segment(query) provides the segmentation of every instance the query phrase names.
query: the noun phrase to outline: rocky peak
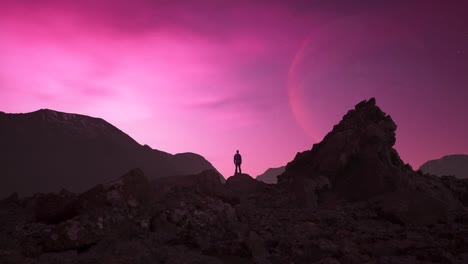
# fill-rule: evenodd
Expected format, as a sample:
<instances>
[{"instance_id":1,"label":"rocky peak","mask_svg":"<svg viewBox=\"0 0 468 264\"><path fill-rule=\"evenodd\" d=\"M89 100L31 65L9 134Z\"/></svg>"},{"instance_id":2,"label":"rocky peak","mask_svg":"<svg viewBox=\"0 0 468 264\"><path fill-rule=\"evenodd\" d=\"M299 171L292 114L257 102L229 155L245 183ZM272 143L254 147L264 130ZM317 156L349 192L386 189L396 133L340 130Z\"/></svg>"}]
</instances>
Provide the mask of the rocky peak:
<instances>
[{"instance_id":1,"label":"rocky peak","mask_svg":"<svg viewBox=\"0 0 468 264\"><path fill-rule=\"evenodd\" d=\"M375 98L372 98L367 101L363 101L356 105L354 110L351 110L344 116L342 121L337 125L334 128L326 137L330 137L333 135L351 130L359 132L359 135L364 136L368 139L373 139L365 143L372 144L378 144L385 145L385 147L390 147L394 145L396 140L395 133L397 127L390 116L383 112L376 104Z\"/></svg>"},{"instance_id":2,"label":"rocky peak","mask_svg":"<svg viewBox=\"0 0 468 264\"><path fill-rule=\"evenodd\" d=\"M376 104L374 99L357 104L355 108L347 113L343 118L321 142L314 145L312 149L298 154L293 161L288 164L284 173L278 177L279 186L289 191L295 204L305 207L324 207L329 208L360 201L376 202L375 208L379 208L379 213L400 223L419 225L447 221L452 210L459 210L461 198L457 197L435 177L420 175L412 170L410 166L403 163L393 146L395 142L395 134L396 126L391 117L382 112Z\"/></svg>"},{"instance_id":3,"label":"rocky peak","mask_svg":"<svg viewBox=\"0 0 468 264\"><path fill-rule=\"evenodd\" d=\"M387 192L395 190L398 186L405 184L407 167L401 160L397 152L392 148L395 142L395 132L397 127L393 120L378 107L374 98L367 101L362 101L345 115L340 123L334 126L333 130L325 136L322 142L314 145L312 150L298 153L294 160L287 165L286 172L279 177L279 183L291 184L300 188L309 184L316 188L326 186L344 198L354 200L363 200Z\"/></svg>"}]
</instances>

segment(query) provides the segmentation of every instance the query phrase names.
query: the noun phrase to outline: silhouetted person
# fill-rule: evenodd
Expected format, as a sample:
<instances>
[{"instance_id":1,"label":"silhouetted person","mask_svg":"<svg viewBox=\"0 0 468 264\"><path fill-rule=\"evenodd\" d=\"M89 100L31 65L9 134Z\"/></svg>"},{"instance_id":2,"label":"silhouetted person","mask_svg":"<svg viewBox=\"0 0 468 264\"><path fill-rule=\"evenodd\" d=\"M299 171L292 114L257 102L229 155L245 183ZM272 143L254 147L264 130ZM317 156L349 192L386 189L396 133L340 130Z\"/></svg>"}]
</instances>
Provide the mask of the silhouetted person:
<instances>
[{"instance_id":1,"label":"silhouetted person","mask_svg":"<svg viewBox=\"0 0 468 264\"><path fill-rule=\"evenodd\" d=\"M242 158L240 154L239 155L239 150L237 150L235 155L234 156L235 172L236 175L238 173L237 170L238 169L239 169L239 173L243 173L241 171Z\"/></svg>"}]
</instances>

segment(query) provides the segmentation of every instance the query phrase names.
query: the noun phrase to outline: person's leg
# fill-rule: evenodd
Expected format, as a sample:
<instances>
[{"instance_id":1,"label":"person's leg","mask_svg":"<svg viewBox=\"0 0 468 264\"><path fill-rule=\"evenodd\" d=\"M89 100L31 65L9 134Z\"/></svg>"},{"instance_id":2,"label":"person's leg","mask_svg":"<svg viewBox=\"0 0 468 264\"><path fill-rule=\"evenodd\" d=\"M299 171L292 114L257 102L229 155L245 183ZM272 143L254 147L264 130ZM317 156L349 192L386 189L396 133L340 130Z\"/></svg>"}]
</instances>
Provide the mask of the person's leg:
<instances>
[{"instance_id":1,"label":"person's leg","mask_svg":"<svg viewBox=\"0 0 468 264\"><path fill-rule=\"evenodd\" d=\"M238 164L235 164L235 174L239 173L237 172L238 170Z\"/></svg>"},{"instance_id":2,"label":"person's leg","mask_svg":"<svg viewBox=\"0 0 468 264\"><path fill-rule=\"evenodd\" d=\"M241 168L241 164L237 165L239 166L239 173L242 174Z\"/></svg>"}]
</instances>

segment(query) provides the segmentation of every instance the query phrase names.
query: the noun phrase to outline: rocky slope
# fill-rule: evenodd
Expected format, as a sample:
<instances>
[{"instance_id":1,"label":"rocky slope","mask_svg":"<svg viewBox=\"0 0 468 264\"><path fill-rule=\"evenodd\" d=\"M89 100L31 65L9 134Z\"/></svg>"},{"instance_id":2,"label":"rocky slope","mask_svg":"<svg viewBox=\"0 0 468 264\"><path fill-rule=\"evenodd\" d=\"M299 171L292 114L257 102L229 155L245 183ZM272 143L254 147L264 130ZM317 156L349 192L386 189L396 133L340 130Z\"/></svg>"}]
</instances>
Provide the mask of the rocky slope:
<instances>
[{"instance_id":1,"label":"rocky slope","mask_svg":"<svg viewBox=\"0 0 468 264\"><path fill-rule=\"evenodd\" d=\"M370 100L359 104L318 144L310 150L298 154L279 178L279 184L265 184L245 174L232 175L223 185L215 171L207 171L197 174L158 178L149 182L141 170L133 170L114 181L100 185L80 194L65 192L53 194L39 194L26 198L10 197L0 203L0 263L334 263L382 263L386 264L423 263L468 263L468 181L449 177L438 177L417 173L401 161L393 147L396 127L390 117L385 114Z\"/></svg>"},{"instance_id":2,"label":"rocky slope","mask_svg":"<svg viewBox=\"0 0 468 264\"><path fill-rule=\"evenodd\" d=\"M58 191L63 188L79 192L124 173L136 167L142 168L148 177L152 178L183 174L198 173L207 169L214 169L212 165L201 156L193 153L186 153L173 155L157 150L152 149L148 146L142 146L126 134L102 119L75 114L63 113L44 109L35 112L24 114L10 114L0 113L0 165L3 174L0 185L0 198L5 197L15 191L23 195L29 195L35 192L45 192Z\"/></svg>"},{"instance_id":3,"label":"rocky slope","mask_svg":"<svg viewBox=\"0 0 468 264\"><path fill-rule=\"evenodd\" d=\"M283 167L274 168L270 168L266 170L263 174L257 176L256 179L263 182L270 184L276 184L277 182L277 177L285 171L285 166L281 166Z\"/></svg>"},{"instance_id":4,"label":"rocky slope","mask_svg":"<svg viewBox=\"0 0 468 264\"><path fill-rule=\"evenodd\" d=\"M440 176L446 175L450 175L455 176L462 179L468 178L468 155L458 154L460 155L448 155L436 160L431 160L423 164L420 168L422 172Z\"/></svg>"}]
</instances>

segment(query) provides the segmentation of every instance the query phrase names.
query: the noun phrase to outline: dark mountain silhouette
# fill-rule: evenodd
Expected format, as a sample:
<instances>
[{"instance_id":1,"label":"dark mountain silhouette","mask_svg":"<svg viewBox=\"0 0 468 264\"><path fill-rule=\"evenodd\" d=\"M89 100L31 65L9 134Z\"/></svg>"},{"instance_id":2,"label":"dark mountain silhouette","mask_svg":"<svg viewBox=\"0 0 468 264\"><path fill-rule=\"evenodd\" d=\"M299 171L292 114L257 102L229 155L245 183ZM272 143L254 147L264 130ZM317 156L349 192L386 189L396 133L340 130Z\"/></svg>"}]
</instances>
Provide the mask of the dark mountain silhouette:
<instances>
[{"instance_id":1,"label":"dark mountain silhouette","mask_svg":"<svg viewBox=\"0 0 468 264\"><path fill-rule=\"evenodd\" d=\"M129 136L103 119L43 109L35 112L24 114L10 114L0 113L0 166L3 172L0 188L0 197L10 194L14 191L24 194L31 194L35 192L45 192L58 191L63 188L73 191L82 191L101 182L105 182L114 177L136 167L142 168L148 177L152 178L183 174L198 173L206 169L213 169L212 165L201 156L193 153L185 153L173 155L162 151L151 149L148 145L143 146L139 144Z\"/></svg>"},{"instance_id":2,"label":"dark mountain silhouette","mask_svg":"<svg viewBox=\"0 0 468 264\"><path fill-rule=\"evenodd\" d=\"M462 179L468 178L468 155L459 154L457 155L448 155L436 160L432 160L428 161L421 166L420 169L422 172L440 176L447 175L452 175Z\"/></svg>"},{"instance_id":3,"label":"dark mountain silhouette","mask_svg":"<svg viewBox=\"0 0 468 264\"><path fill-rule=\"evenodd\" d=\"M270 184L276 184L277 182L277 176L283 173L284 172L286 167L284 166L276 168L271 168L267 169L264 173L257 176L256 179L263 182Z\"/></svg>"},{"instance_id":4,"label":"dark mountain silhouette","mask_svg":"<svg viewBox=\"0 0 468 264\"><path fill-rule=\"evenodd\" d=\"M287 164L286 171L278 177L278 184L290 189L296 202L305 206L316 206L320 203L357 202L372 200L378 200L387 209L395 210L400 206L404 206L404 210L400 212L392 212L402 221L417 222L439 217L444 218L450 210L455 210L458 204L452 195L436 177L424 177L413 171L409 165L403 163L393 146L396 140L395 133L397 127L390 116L385 113L377 106L374 97L368 101L364 101L356 105L355 109L348 111L339 124L335 125L332 131L325 136L322 142L315 144L311 150L297 154L294 160ZM432 190L426 186L434 186Z\"/></svg>"},{"instance_id":5,"label":"dark mountain silhouette","mask_svg":"<svg viewBox=\"0 0 468 264\"><path fill-rule=\"evenodd\" d=\"M288 184L298 188L298 193L311 188L319 189L330 188L342 198L350 200L364 200L379 195L397 190L401 187L409 185L407 176L413 171L402 162L398 154L392 147L395 142L395 132L397 127L393 120L375 105L375 99L358 103L355 109L348 112L340 123L334 126L333 130L325 136L322 142L315 144L311 150L300 153L287 165L285 173L279 177L279 183ZM314 202L306 199L303 202Z\"/></svg>"},{"instance_id":6,"label":"dark mountain silhouette","mask_svg":"<svg viewBox=\"0 0 468 264\"><path fill-rule=\"evenodd\" d=\"M416 172L403 163L394 149L396 124L371 100L360 103L343 118L324 139L310 150L297 154L278 178L278 184L267 184L256 180L246 174L236 174L221 184L217 171L209 170L194 174L157 178L150 182L141 169L134 169L121 177L78 194L67 192L40 194L24 198L13 195L0 202L0 263L241 263L428 263L468 263L468 181L451 177L439 177Z\"/></svg>"}]
</instances>

